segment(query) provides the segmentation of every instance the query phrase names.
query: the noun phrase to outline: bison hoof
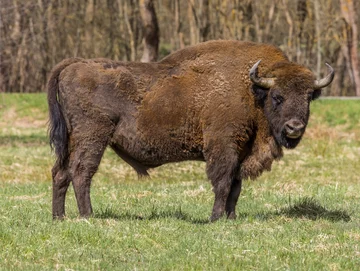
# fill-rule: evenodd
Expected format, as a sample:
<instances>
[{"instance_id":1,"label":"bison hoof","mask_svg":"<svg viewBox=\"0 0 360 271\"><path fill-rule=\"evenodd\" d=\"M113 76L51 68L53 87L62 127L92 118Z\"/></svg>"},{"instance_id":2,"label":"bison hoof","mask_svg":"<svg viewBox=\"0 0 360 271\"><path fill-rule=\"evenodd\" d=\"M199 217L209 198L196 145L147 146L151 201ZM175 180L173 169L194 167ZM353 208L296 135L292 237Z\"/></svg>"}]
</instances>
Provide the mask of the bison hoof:
<instances>
[{"instance_id":1,"label":"bison hoof","mask_svg":"<svg viewBox=\"0 0 360 271\"><path fill-rule=\"evenodd\" d=\"M236 219L236 213L234 212L230 212L227 217L227 218L232 220Z\"/></svg>"},{"instance_id":2,"label":"bison hoof","mask_svg":"<svg viewBox=\"0 0 360 271\"><path fill-rule=\"evenodd\" d=\"M63 215L53 215L53 220L56 221L60 221L64 220L65 216Z\"/></svg>"},{"instance_id":3,"label":"bison hoof","mask_svg":"<svg viewBox=\"0 0 360 271\"><path fill-rule=\"evenodd\" d=\"M222 214L212 214L212 215L209 220L211 221L209 222L214 222L218 220L222 217Z\"/></svg>"}]
</instances>

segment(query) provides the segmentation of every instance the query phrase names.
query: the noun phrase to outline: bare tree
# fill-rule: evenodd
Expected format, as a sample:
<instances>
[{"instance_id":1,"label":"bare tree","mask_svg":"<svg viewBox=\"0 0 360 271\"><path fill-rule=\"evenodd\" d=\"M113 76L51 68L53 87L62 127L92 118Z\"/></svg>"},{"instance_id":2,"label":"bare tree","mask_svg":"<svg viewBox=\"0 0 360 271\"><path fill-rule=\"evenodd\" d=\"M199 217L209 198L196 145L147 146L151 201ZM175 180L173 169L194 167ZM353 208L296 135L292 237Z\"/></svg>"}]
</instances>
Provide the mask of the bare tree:
<instances>
[{"instance_id":1,"label":"bare tree","mask_svg":"<svg viewBox=\"0 0 360 271\"><path fill-rule=\"evenodd\" d=\"M200 4L200 8L199 23L198 21L200 34L199 37L200 41L206 41L208 36L210 27L209 10L209 0L202 0Z\"/></svg>"},{"instance_id":2,"label":"bare tree","mask_svg":"<svg viewBox=\"0 0 360 271\"><path fill-rule=\"evenodd\" d=\"M152 0L140 0L140 12L143 24L143 44L144 48L143 53L141 60L143 62L151 62L156 61L158 57L159 39L159 30L157 18L153 2Z\"/></svg>"},{"instance_id":3,"label":"bare tree","mask_svg":"<svg viewBox=\"0 0 360 271\"><path fill-rule=\"evenodd\" d=\"M175 38L174 37L176 47L174 49L184 48L185 47L184 42L184 35L181 30L181 27L182 25L180 21L180 0L175 0L174 3L175 4L174 11L174 18Z\"/></svg>"},{"instance_id":4,"label":"bare tree","mask_svg":"<svg viewBox=\"0 0 360 271\"><path fill-rule=\"evenodd\" d=\"M347 40L348 50L352 72L352 77L355 87L356 95L360 97L360 81L359 62L358 53L357 51L359 43L358 38L358 33L356 21L354 4L352 0L340 0L342 14L347 24Z\"/></svg>"},{"instance_id":5,"label":"bare tree","mask_svg":"<svg viewBox=\"0 0 360 271\"><path fill-rule=\"evenodd\" d=\"M316 74L319 78L321 69L322 64L321 45L321 32L320 34L321 29L320 27L321 22L320 13L319 0L314 0L314 4L315 22L315 29L316 45L317 50L316 55L317 62L316 63Z\"/></svg>"},{"instance_id":6,"label":"bare tree","mask_svg":"<svg viewBox=\"0 0 360 271\"><path fill-rule=\"evenodd\" d=\"M190 33L190 43L191 45L195 44L199 42L199 33L197 30L198 20L196 12L195 1L196 0L188 0L188 18Z\"/></svg>"},{"instance_id":7,"label":"bare tree","mask_svg":"<svg viewBox=\"0 0 360 271\"><path fill-rule=\"evenodd\" d=\"M359 58L360 21L356 16L360 11L360 1L348 0L162 0L25 0L0 0L0 91L15 92L29 92L42 91L50 70L56 63L65 58L75 56L87 58L102 57L125 61L134 61L138 60L149 61L156 61L156 51L162 57L169 53L185 46L212 39L232 39L267 42L278 46L285 51L290 58L313 69L320 76L327 70L323 62L329 62L336 70L336 75L330 91L323 94L360 95ZM161 43L159 40L161 30Z\"/></svg>"}]
</instances>

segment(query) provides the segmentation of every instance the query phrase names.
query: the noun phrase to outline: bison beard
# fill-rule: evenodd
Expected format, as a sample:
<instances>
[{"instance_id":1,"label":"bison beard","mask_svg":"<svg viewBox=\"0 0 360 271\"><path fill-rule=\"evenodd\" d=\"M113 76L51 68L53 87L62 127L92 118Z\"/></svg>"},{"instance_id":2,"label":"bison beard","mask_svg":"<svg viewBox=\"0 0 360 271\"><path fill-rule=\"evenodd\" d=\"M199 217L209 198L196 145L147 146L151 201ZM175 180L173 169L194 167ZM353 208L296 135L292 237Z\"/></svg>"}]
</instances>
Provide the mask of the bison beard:
<instances>
[{"instance_id":1,"label":"bison beard","mask_svg":"<svg viewBox=\"0 0 360 271\"><path fill-rule=\"evenodd\" d=\"M329 65L329 75L320 80L315 80L313 73L303 66L290 62L281 50L270 45L236 41L210 41L180 50L156 63L118 62L106 59L67 59L58 64L53 70L48 83L49 125L50 144L54 148L57 159L52 170L53 184L53 218L63 218L65 214L65 195L71 181L74 188L80 215L86 217L92 214L90 191L91 180L97 169L105 149L108 145L140 175L148 175L147 170L167 163L188 160L206 161L206 172L212 184L215 197L211 218L212 222L225 214L230 219L236 218L235 209L241 189L242 180L257 177L265 170L270 170L272 162L282 157L282 147L293 148L299 143L304 133L309 117L309 103L320 95L321 89L331 83L334 73Z\"/></svg>"}]
</instances>

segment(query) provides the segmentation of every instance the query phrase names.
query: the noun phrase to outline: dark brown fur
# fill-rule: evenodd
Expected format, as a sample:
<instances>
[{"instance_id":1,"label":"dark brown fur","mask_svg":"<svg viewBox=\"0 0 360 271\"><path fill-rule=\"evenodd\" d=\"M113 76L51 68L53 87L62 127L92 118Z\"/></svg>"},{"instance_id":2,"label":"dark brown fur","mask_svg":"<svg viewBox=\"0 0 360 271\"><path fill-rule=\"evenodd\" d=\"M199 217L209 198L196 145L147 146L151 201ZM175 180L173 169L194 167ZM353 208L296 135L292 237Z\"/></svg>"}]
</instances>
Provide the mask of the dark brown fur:
<instances>
[{"instance_id":1,"label":"dark brown fur","mask_svg":"<svg viewBox=\"0 0 360 271\"><path fill-rule=\"evenodd\" d=\"M242 179L258 177L265 170L270 170L272 162L282 156L282 145L293 149L300 140L288 141L280 136L285 122L295 117L307 124L309 113L309 94L313 95L314 76L308 69L288 61L287 57L278 48L268 45L235 41L210 41L175 52L157 63L117 62L105 59L68 59L60 63L54 68L48 84L48 99L50 111L50 140L58 158L53 168L53 218L62 218L65 213L65 194L70 182L73 184L81 217L92 214L90 199L90 185L92 176L96 172L106 146L110 145L116 153L141 175L147 175L147 170L166 163L188 160L206 161L206 172L214 187L215 201L211 219L216 220L226 212L229 218L235 218L235 208L240 192ZM267 91L252 84L249 78L249 69L261 58L260 76L276 77L276 86ZM281 106L274 105L273 92L285 98Z\"/></svg>"}]
</instances>

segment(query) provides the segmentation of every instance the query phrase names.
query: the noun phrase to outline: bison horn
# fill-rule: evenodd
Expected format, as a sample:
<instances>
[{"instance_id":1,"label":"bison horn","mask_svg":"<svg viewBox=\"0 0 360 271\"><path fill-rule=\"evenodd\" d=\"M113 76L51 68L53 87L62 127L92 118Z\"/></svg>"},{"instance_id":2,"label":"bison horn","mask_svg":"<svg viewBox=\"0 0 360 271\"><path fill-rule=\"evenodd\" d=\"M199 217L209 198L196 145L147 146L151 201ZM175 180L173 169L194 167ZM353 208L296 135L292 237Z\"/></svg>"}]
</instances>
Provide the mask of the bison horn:
<instances>
[{"instance_id":1,"label":"bison horn","mask_svg":"<svg viewBox=\"0 0 360 271\"><path fill-rule=\"evenodd\" d=\"M314 87L316 89L320 89L325 87L329 85L332 81L334 77L334 70L328 63L324 63L327 65L329 72L329 73L326 77L319 80L315 80Z\"/></svg>"},{"instance_id":2,"label":"bison horn","mask_svg":"<svg viewBox=\"0 0 360 271\"><path fill-rule=\"evenodd\" d=\"M266 78L258 77L258 66L261 61L260 59L258 62L256 62L250 70L249 75L252 82L257 85L264 88L271 88L275 83L275 79L273 78Z\"/></svg>"}]
</instances>

